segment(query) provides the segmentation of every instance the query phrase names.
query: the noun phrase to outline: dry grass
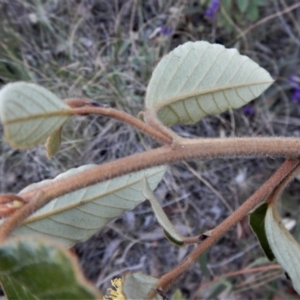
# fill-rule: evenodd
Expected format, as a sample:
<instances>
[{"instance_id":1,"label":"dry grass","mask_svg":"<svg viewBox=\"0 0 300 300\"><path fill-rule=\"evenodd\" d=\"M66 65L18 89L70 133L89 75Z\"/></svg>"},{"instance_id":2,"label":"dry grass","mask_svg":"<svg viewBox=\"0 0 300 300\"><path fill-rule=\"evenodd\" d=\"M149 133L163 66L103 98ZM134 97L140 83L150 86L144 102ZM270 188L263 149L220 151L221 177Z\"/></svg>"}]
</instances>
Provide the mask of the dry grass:
<instances>
[{"instance_id":1,"label":"dry grass","mask_svg":"<svg viewBox=\"0 0 300 300\"><path fill-rule=\"evenodd\" d=\"M250 104L255 112L249 115L243 109L213 117L206 118L193 127L176 126L175 130L184 136L222 137L227 136L299 136L299 103L292 103L292 90L288 80L291 75L299 75L300 28L299 24L300 8L283 15L279 13L296 2L283 0L263 1L265 5L260 8L259 20L276 13L280 15L263 22L245 35L239 36L253 23L238 14L236 7L226 18L232 26L231 32L215 21L211 22L204 17L206 6L199 3L206 1L177 0L121 1L89 0L84 1L0 0L0 85L11 81L24 80L39 83L62 97L84 96L135 115L142 109L145 90L153 69L161 56L179 44L189 40L205 40L222 43L228 47L235 47L268 69L277 80L264 96ZM224 201L234 210L280 165L281 160L271 158L261 159L250 158L225 160L195 161L171 166L156 192L170 218L183 234L194 235L213 227L231 213ZM0 175L1 192L16 192L30 183L54 176L72 167L84 164L106 162L154 147L151 140L125 125L100 117L78 117L68 124L63 133L64 139L60 152L50 162L46 157L44 147L23 151L12 150L1 138ZM141 270L153 276L160 276L179 263L190 251L192 247L177 248L165 239L148 204L144 203L133 211L129 211L86 242L76 246L75 250L80 258L85 275L102 289L106 289L112 277L121 275L124 270ZM232 229L202 260L207 269L195 264L177 285L186 298L197 297L194 293L201 285L215 277L228 272L245 268L263 255L254 236L250 233L246 221L239 225L244 235L238 239L238 228ZM262 272L264 286L251 283L250 277L227 279L237 292L230 295L231 299L246 299L271 298L284 294L289 284L278 272L274 275ZM295 181L284 194L285 200L282 206L283 215L298 220L299 211L298 204L299 183ZM162 26L173 28L173 35L148 39L155 29ZM300 239L300 225L296 226L295 234Z\"/></svg>"}]
</instances>

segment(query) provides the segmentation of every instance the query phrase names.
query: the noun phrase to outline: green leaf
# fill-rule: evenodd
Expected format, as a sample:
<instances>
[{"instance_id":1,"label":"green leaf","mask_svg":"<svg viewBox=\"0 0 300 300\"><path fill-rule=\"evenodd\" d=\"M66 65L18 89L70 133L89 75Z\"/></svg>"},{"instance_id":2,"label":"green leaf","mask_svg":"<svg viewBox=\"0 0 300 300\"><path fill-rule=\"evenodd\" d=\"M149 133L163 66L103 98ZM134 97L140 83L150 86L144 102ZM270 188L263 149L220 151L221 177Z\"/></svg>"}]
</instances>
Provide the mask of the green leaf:
<instances>
[{"instance_id":1,"label":"green leaf","mask_svg":"<svg viewBox=\"0 0 300 300\"><path fill-rule=\"evenodd\" d=\"M173 300L185 300L185 299L182 294L180 290L178 289L177 289L174 294Z\"/></svg>"},{"instance_id":2,"label":"green leaf","mask_svg":"<svg viewBox=\"0 0 300 300\"><path fill-rule=\"evenodd\" d=\"M197 122L207 115L221 113L231 108L239 108L258 96L272 84L273 80L268 72L262 68L256 63L246 56L240 55L236 49L225 49L222 45L209 43L204 41L188 42L178 47L162 58L153 73L147 89L145 102L146 112L146 120L150 120L150 116L155 116L166 125L170 126L177 123L192 124Z\"/></svg>"},{"instance_id":3,"label":"green leaf","mask_svg":"<svg viewBox=\"0 0 300 300\"><path fill-rule=\"evenodd\" d=\"M222 279L224 280L219 281L212 285L211 290L212 290L211 294L205 299L217 299L223 292L223 297L219 297L222 298L228 299L229 294L230 295L232 289L232 285L228 280Z\"/></svg>"},{"instance_id":4,"label":"green leaf","mask_svg":"<svg viewBox=\"0 0 300 300\"><path fill-rule=\"evenodd\" d=\"M267 211L268 205L266 202L255 209L250 215L249 222L251 227L253 231L257 237L262 248L265 254L270 261L274 260L274 255L271 249L266 235L265 228L265 216Z\"/></svg>"},{"instance_id":5,"label":"green leaf","mask_svg":"<svg viewBox=\"0 0 300 300\"><path fill-rule=\"evenodd\" d=\"M61 135L62 127L61 127L55 131L49 136L47 140L46 145L47 154L48 158L52 158L56 153L59 149L61 142Z\"/></svg>"},{"instance_id":6,"label":"green leaf","mask_svg":"<svg viewBox=\"0 0 300 300\"><path fill-rule=\"evenodd\" d=\"M163 228L166 234L167 238L168 238L177 245L182 246L184 243L184 239L176 230L166 215L155 196L152 191L146 179L144 177L143 184L143 188L142 192L144 196L150 203L152 207L152 209L159 223Z\"/></svg>"},{"instance_id":7,"label":"green leaf","mask_svg":"<svg viewBox=\"0 0 300 300\"><path fill-rule=\"evenodd\" d=\"M0 118L4 126L4 132L6 141L13 147L21 149L31 147L44 142L54 132L60 128L67 121L71 114L71 109L55 95L46 89L33 83L21 82L17 82L8 84L1 89L0 94Z\"/></svg>"},{"instance_id":8,"label":"green leaf","mask_svg":"<svg viewBox=\"0 0 300 300\"><path fill-rule=\"evenodd\" d=\"M254 0L254 3L258 6L265 6L266 4L266 0Z\"/></svg>"},{"instance_id":9,"label":"green leaf","mask_svg":"<svg viewBox=\"0 0 300 300\"><path fill-rule=\"evenodd\" d=\"M197 294L196 299L232 299L229 297L233 287L230 281L225 279L226 278L220 278L220 279L213 283L204 289L201 289L199 293Z\"/></svg>"},{"instance_id":10,"label":"green leaf","mask_svg":"<svg viewBox=\"0 0 300 300\"><path fill-rule=\"evenodd\" d=\"M208 252L204 252L199 258L198 260L200 267L201 271L201 275L206 278L209 278L210 276L210 272L207 266L208 260Z\"/></svg>"},{"instance_id":11,"label":"green leaf","mask_svg":"<svg viewBox=\"0 0 300 300\"><path fill-rule=\"evenodd\" d=\"M39 299L43 300L72 299L100 299L101 296L95 288L84 279L79 269L77 261L71 256L69 252L51 243L29 238L24 239L12 240L0 247L0 278L1 284L8 299Z\"/></svg>"},{"instance_id":12,"label":"green leaf","mask_svg":"<svg viewBox=\"0 0 300 300\"><path fill-rule=\"evenodd\" d=\"M237 4L240 11L240 12L245 13L249 4L249 0L237 0Z\"/></svg>"},{"instance_id":13,"label":"green leaf","mask_svg":"<svg viewBox=\"0 0 300 300\"><path fill-rule=\"evenodd\" d=\"M146 275L141 272L137 272L133 273L128 272L124 277L123 282L123 292L126 298L126 299L130 300L135 299L147 299L147 295L155 288L158 281L156 278ZM152 299L156 300L160 300L164 299L159 295L157 295Z\"/></svg>"},{"instance_id":14,"label":"green leaf","mask_svg":"<svg viewBox=\"0 0 300 300\"><path fill-rule=\"evenodd\" d=\"M218 15L217 24L219 26L224 28L228 33L232 33L233 29L234 29L233 24L230 20L231 20L228 15L225 9L221 9L221 14Z\"/></svg>"},{"instance_id":15,"label":"green leaf","mask_svg":"<svg viewBox=\"0 0 300 300\"><path fill-rule=\"evenodd\" d=\"M73 246L77 242L85 240L105 226L111 220L119 216L128 209L129 211L146 199L142 193L142 181L144 177L148 180L151 189L155 189L157 185L161 180L166 170L166 166L160 166L122 176L86 187L64 195L53 200L35 213L26 220L23 225L15 229L12 235L33 235L31 234L46 236L55 240L69 247ZM45 180L41 182L30 185L21 191L20 194L48 184L55 181L68 177L80 172L96 167L98 165L86 165L68 171L59 175L54 180Z\"/></svg>"},{"instance_id":16,"label":"green leaf","mask_svg":"<svg viewBox=\"0 0 300 300\"><path fill-rule=\"evenodd\" d=\"M250 1L249 6L247 10L246 16L248 20L249 20L253 22L257 21L259 17L259 13L258 6L252 1Z\"/></svg>"},{"instance_id":17,"label":"green leaf","mask_svg":"<svg viewBox=\"0 0 300 300\"><path fill-rule=\"evenodd\" d=\"M294 288L300 295L300 246L297 242L289 232L284 226L281 220L276 207L276 202L270 204L267 210L265 220L265 227L267 238L269 242L271 248L278 262L282 267L288 274L292 282Z\"/></svg>"},{"instance_id":18,"label":"green leaf","mask_svg":"<svg viewBox=\"0 0 300 300\"><path fill-rule=\"evenodd\" d=\"M259 257L254 260L254 261L247 265L247 268L252 268L258 266L265 265L270 263L269 259L265 256L261 257Z\"/></svg>"},{"instance_id":19,"label":"green leaf","mask_svg":"<svg viewBox=\"0 0 300 300\"><path fill-rule=\"evenodd\" d=\"M230 12L232 8L232 0L223 0L221 1L220 2L221 6L225 8L224 9L228 12Z\"/></svg>"}]
</instances>

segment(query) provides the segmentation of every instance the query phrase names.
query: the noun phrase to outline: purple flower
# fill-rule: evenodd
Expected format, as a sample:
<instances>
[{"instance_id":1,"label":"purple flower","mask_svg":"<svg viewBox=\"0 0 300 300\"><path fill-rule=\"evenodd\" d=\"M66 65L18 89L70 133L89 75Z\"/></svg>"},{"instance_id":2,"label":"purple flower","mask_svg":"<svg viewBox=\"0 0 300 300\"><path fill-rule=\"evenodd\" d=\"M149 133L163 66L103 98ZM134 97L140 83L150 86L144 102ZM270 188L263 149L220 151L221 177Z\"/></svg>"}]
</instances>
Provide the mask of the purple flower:
<instances>
[{"instance_id":1,"label":"purple flower","mask_svg":"<svg viewBox=\"0 0 300 300\"><path fill-rule=\"evenodd\" d=\"M297 86L300 82L300 78L299 78L295 75L291 75L289 78L289 80L291 84L296 84Z\"/></svg>"},{"instance_id":2,"label":"purple flower","mask_svg":"<svg viewBox=\"0 0 300 300\"><path fill-rule=\"evenodd\" d=\"M295 88L293 89L293 93L292 102L296 103L300 103L300 87Z\"/></svg>"},{"instance_id":3,"label":"purple flower","mask_svg":"<svg viewBox=\"0 0 300 300\"><path fill-rule=\"evenodd\" d=\"M251 105L247 105L243 107L243 111L245 115L252 116L255 114L255 110Z\"/></svg>"},{"instance_id":4,"label":"purple flower","mask_svg":"<svg viewBox=\"0 0 300 300\"><path fill-rule=\"evenodd\" d=\"M165 26L161 26L160 29L160 33L165 36L171 36L173 33L173 29L169 27Z\"/></svg>"},{"instance_id":5,"label":"purple flower","mask_svg":"<svg viewBox=\"0 0 300 300\"><path fill-rule=\"evenodd\" d=\"M300 103L300 78L298 76L294 75L293 75L289 77L289 81L292 87L292 102L295 103Z\"/></svg>"},{"instance_id":6,"label":"purple flower","mask_svg":"<svg viewBox=\"0 0 300 300\"><path fill-rule=\"evenodd\" d=\"M217 12L218 12L219 8L220 1L218 0L212 0L210 5L206 11L205 13L205 17L211 21L213 21L216 16Z\"/></svg>"}]
</instances>

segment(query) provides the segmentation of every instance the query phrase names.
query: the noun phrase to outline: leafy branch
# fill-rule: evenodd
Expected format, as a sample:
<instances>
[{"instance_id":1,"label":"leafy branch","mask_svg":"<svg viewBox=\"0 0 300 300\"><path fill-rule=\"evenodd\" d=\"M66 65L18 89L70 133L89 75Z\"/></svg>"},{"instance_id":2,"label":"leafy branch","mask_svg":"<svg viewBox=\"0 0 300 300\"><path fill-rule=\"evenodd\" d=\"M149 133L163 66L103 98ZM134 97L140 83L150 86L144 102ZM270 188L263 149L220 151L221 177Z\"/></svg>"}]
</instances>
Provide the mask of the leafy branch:
<instances>
[{"instance_id":1,"label":"leafy branch","mask_svg":"<svg viewBox=\"0 0 300 300\"><path fill-rule=\"evenodd\" d=\"M184 139L178 144L172 147L166 146L117 160L113 162L107 163L60 180L24 193L20 194L24 202L28 202L28 204L20 209L10 218L5 221L0 229L0 240L4 240L11 231L31 214L48 203L53 199L87 186L102 182L102 181L151 167L161 165L168 163L174 163L183 160L198 158L231 157L239 157L252 155L261 156L269 155L275 157L297 157L297 154L300 150L300 141L296 138L229 138L221 141L217 139L205 139L193 140L188 143L184 143Z\"/></svg>"},{"instance_id":2,"label":"leafy branch","mask_svg":"<svg viewBox=\"0 0 300 300\"><path fill-rule=\"evenodd\" d=\"M296 138L273 137L211 138L186 139L181 137L168 127L178 123L194 124L207 115L218 114L232 108L239 108L258 96L272 84L273 80L268 72L247 57L239 54L235 49L226 49L222 46L210 44L206 42L188 42L174 50L162 59L154 71L148 86L145 101L145 110L142 114L144 121L117 110L103 106L89 99L80 98L61 100L51 92L37 85L23 82L7 84L0 92L0 117L4 127L5 138L11 146L22 149L34 146L45 142L49 157L53 156L59 148L61 141L61 130L65 123L74 115L86 116L94 114L116 119L143 132L164 145L157 148L99 165L87 165L72 169L52 179L30 185L16 195L12 194L0 194L0 215L5 218L0 227L0 254L10 234L18 235L41 233L69 247L78 241L86 239L110 221L148 198L159 222L169 239L179 245L194 243L198 246L182 263L158 279L139 273L123 275L123 293L125 298L161 299L170 286L207 250L233 226L265 200L269 204L265 214L257 219L265 225L265 231L271 248L279 262L291 275L294 285L297 286L298 267L294 268L287 262L289 257L282 255L282 244L275 243L278 237L291 245L294 254L299 247L281 224L276 208L275 202L286 185L295 175L299 168L300 139ZM159 205L153 191L164 176L167 164L194 159L232 158L249 156L262 157L269 156L287 158L286 162L247 200L227 218L211 231L203 233L198 237L184 237L178 234ZM0 266L0 280L6 289L7 283L1 276ZM18 249L22 252L23 243L16 242ZM28 289L25 285L20 288Z\"/></svg>"}]
</instances>

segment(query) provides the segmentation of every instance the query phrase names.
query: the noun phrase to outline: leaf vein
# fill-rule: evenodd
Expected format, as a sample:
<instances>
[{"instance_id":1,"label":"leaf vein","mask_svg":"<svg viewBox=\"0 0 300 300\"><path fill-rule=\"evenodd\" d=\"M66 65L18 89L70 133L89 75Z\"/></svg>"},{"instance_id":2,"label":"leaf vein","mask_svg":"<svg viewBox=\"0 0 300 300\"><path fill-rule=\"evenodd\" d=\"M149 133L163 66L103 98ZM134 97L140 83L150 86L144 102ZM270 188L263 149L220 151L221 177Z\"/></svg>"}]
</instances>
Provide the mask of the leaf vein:
<instances>
[{"instance_id":1,"label":"leaf vein","mask_svg":"<svg viewBox=\"0 0 300 300\"><path fill-rule=\"evenodd\" d=\"M164 95L165 94L167 89L177 73L178 73L178 69L185 63L186 59L186 58L192 50L195 50L193 49L195 48L191 47L182 59L182 60L178 66L177 67L173 74L169 77L169 80L166 85L164 90L163 93L160 94Z\"/></svg>"}]
</instances>

